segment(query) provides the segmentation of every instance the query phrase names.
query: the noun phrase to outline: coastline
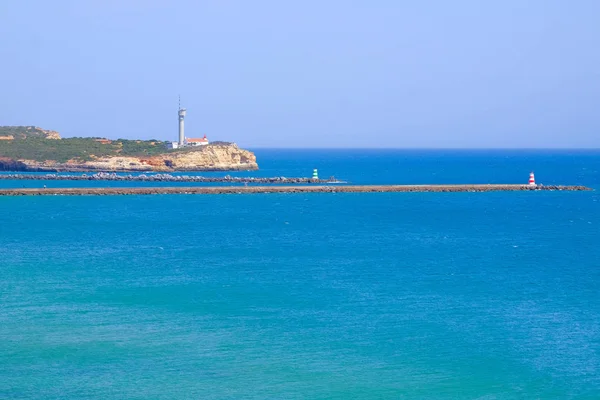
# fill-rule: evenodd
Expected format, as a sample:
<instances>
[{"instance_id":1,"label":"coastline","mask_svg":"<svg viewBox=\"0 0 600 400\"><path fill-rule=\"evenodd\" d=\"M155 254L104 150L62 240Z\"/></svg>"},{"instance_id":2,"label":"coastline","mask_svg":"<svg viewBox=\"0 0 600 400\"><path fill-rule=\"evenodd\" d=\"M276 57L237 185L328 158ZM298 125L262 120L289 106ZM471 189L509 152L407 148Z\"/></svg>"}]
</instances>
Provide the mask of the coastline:
<instances>
[{"instance_id":1,"label":"coastline","mask_svg":"<svg viewBox=\"0 0 600 400\"><path fill-rule=\"evenodd\" d=\"M161 141L117 140L82 138L30 140L26 138L0 141L0 170L5 171L40 172L127 172L131 173L150 172L221 171L247 171L259 169L254 152L239 148L235 143L216 142L205 145L179 149L167 149Z\"/></svg>"},{"instance_id":2,"label":"coastline","mask_svg":"<svg viewBox=\"0 0 600 400\"><path fill-rule=\"evenodd\" d=\"M105 167L75 166L70 166L66 164L61 164L57 166L46 166L42 165L28 166L18 159L16 162L23 164L23 167L6 169L1 171L9 173L14 172L34 172L57 173L89 173L93 174L98 173L168 173L191 172L235 172L254 171L259 170L258 164L254 163L223 166L189 167L165 168L158 168L147 165L138 168L114 167L109 168ZM18 178L21 179L28 179L26 178Z\"/></svg>"}]
</instances>

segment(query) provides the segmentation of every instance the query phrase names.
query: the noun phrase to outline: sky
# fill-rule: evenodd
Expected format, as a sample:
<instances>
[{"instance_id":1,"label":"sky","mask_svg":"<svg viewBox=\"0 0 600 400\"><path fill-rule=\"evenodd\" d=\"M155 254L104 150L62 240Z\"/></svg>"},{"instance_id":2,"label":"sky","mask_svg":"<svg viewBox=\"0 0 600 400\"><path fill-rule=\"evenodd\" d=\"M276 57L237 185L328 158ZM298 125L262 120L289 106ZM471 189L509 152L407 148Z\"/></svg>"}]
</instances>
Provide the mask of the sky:
<instances>
[{"instance_id":1,"label":"sky","mask_svg":"<svg viewBox=\"0 0 600 400\"><path fill-rule=\"evenodd\" d=\"M0 125L32 125L59 131L63 137L82 136L177 140L178 95L187 111L186 136L237 142L242 147L446 148L600 148L600 2L593 0L506 0L502 1L456 0L450 1L354 0L160 0L21 0L0 2Z\"/></svg>"}]
</instances>

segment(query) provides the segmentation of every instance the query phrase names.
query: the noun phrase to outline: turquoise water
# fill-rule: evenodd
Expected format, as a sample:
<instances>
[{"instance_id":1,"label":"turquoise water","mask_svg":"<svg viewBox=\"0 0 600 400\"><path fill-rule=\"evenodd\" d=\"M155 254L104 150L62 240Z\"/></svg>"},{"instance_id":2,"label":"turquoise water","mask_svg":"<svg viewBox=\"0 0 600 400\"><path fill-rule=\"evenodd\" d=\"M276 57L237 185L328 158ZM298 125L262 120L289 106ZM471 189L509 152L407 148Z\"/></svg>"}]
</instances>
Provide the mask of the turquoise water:
<instances>
[{"instance_id":1,"label":"turquoise water","mask_svg":"<svg viewBox=\"0 0 600 400\"><path fill-rule=\"evenodd\" d=\"M596 399L600 397L600 195L595 192L206 195L0 198L0 399L48 399L115 398L148 399L304 398L335 399ZM578 183L600 188L600 152L517 152L488 154L472 153L367 152L335 151L329 159L324 152L265 150L259 157L265 175L293 175L307 166L361 183L373 172L373 182L411 183L413 171L423 181L456 179L462 181L526 179L530 168L546 183Z\"/></svg>"}]
</instances>

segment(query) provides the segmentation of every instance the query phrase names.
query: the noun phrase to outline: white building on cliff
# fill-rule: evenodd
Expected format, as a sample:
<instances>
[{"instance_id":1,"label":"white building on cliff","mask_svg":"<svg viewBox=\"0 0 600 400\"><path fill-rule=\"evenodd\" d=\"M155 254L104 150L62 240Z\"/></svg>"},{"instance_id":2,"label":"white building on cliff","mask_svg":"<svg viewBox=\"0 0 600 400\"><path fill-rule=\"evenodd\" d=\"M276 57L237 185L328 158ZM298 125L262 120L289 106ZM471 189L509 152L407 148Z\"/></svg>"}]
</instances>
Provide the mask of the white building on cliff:
<instances>
[{"instance_id":1,"label":"white building on cliff","mask_svg":"<svg viewBox=\"0 0 600 400\"><path fill-rule=\"evenodd\" d=\"M185 138L185 146L189 146L190 147L208 145L209 143L208 139L207 138L204 134L203 138Z\"/></svg>"},{"instance_id":2,"label":"white building on cliff","mask_svg":"<svg viewBox=\"0 0 600 400\"><path fill-rule=\"evenodd\" d=\"M167 149L174 149L188 147L193 147L206 145L210 144L205 134L202 138L189 138L185 137L184 130L184 121L186 114L186 109L179 107L178 112L179 134L179 140L177 141L167 143Z\"/></svg>"},{"instance_id":3,"label":"white building on cliff","mask_svg":"<svg viewBox=\"0 0 600 400\"><path fill-rule=\"evenodd\" d=\"M203 138L187 138L187 136L184 140L183 146L180 146L178 142L167 142L167 148L170 149L175 149L189 147L194 147L208 145L209 141L205 134Z\"/></svg>"}]
</instances>

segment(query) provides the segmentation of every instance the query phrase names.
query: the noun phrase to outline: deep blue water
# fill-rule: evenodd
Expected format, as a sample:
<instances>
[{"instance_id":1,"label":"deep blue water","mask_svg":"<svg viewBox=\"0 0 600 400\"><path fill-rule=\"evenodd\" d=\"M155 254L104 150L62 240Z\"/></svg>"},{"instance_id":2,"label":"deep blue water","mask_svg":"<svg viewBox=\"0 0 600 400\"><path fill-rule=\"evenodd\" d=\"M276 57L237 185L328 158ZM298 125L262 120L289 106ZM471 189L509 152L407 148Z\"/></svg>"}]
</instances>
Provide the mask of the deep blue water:
<instances>
[{"instance_id":1,"label":"deep blue water","mask_svg":"<svg viewBox=\"0 0 600 400\"><path fill-rule=\"evenodd\" d=\"M0 197L0 399L79 399L83 398L184 399L270 398L277 399L598 399L600 395L600 194L594 192L182 195L83 197ZM332 175L356 183L490 183L524 181L532 169L541 183L583 184L600 189L600 152L558 152L292 151L258 150L261 171L249 173L267 176L308 176L317 167L322 176Z\"/></svg>"},{"instance_id":2,"label":"deep blue water","mask_svg":"<svg viewBox=\"0 0 600 400\"><path fill-rule=\"evenodd\" d=\"M280 176L293 177L311 177L314 168L318 169L320 178L334 177L352 184L421 184L472 183L527 183L530 171L535 171L538 183L548 184L582 184L600 188L600 150L392 150L332 150L254 149L260 169L256 171L226 172L182 173L184 175L274 177ZM0 180L0 187L40 187L45 184L49 187L97 186L160 186L162 183L142 182L47 181L41 182ZM191 186L203 184L185 182L168 184L172 185Z\"/></svg>"}]
</instances>

